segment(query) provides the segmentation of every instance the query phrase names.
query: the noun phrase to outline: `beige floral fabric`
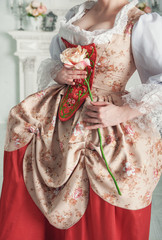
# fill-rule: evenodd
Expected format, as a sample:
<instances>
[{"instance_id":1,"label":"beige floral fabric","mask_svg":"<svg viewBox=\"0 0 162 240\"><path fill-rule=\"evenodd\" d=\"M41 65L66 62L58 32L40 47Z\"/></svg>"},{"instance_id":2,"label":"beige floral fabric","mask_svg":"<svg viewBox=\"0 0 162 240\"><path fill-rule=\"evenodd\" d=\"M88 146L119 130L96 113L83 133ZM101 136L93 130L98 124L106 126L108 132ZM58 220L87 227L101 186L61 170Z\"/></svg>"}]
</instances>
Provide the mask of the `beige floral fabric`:
<instances>
[{"instance_id":1,"label":"beige floral fabric","mask_svg":"<svg viewBox=\"0 0 162 240\"><path fill-rule=\"evenodd\" d=\"M101 154L98 134L96 130L86 130L83 120L84 114L86 107L90 100L88 96L85 102L71 119L65 122L61 122L58 118L58 110L60 101L66 90L67 86L55 85L36 93L28 97L19 104L11 109L8 121L8 128L5 147L5 151L13 151L22 147L28 144L23 163L24 180L29 193L36 204L52 225L60 229L65 229L69 228L79 221L86 210L89 197L89 183L96 193L107 202L116 206L132 210L140 209L149 205L151 201L153 191L158 183L162 169L162 144L159 132L151 128L147 130L141 130L134 121L128 121L113 127L106 127L101 130L104 151L110 168L114 175L117 181L122 194L119 197L113 181L108 173L106 166ZM96 45L98 54L92 93L94 101L106 101L111 102L119 106L123 104L122 100L122 96L126 94L125 89L125 85L135 70L135 66L131 50L131 30L133 25L142 13L134 7L129 12L128 22L122 35L114 34L110 43Z\"/></svg>"}]
</instances>

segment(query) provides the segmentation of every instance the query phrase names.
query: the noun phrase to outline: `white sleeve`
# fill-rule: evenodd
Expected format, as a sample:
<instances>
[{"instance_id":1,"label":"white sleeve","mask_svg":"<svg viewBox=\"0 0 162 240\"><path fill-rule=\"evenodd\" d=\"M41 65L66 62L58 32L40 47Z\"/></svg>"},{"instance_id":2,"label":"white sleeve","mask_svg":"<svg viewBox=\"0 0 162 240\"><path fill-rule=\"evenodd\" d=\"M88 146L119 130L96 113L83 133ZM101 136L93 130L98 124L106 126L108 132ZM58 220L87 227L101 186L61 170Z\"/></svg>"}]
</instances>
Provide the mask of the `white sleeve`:
<instances>
[{"instance_id":1,"label":"white sleeve","mask_svg":"<svg viewBox=\"0 0 162 240\"><path fill-rule=\"evenodd\" d=\"M123 97L124 101L129 104L133 108L138 108L138 110L145 114L133 120L138 123L141 128L147 128L151 122L151 126L155 126L155 124L158 129L162 129L162 18L159 14L155 13L151 13L149 14L145 14L141 16L136 24L134 25L132 35L132 50L134 59L142 84L129 89L129 93Z\"/></svg>"},{"instance_id":2,"label":"white sleeve","mask_svg":"<svg viewBox=\"0 0 162 240\"><path fill-rule=\"evenodd\" d=\"M37 76L38 90L41 90L53 85L54 84L55 84L54 80L58 72L59 71L60 71L63 66L60 60L60 54L65 48L65 47L62 41L58 35L57 35L53 37L53 38L50 45L50 52L51 58L48 58L42 61L39 67L37 72Z\"/></svg>"},{"instance_id":3,"label":"white sleeve","mask_svg":"<svg viewBox=\"0 0 162 240\"><path fill-rule=\"evenodd\" d=\"M60 53L66 48L59 35L58 34L54 36L52 40L49 48L50 52L51 58L46 59L42 61L38 69L37 74L37 78L38 90L42 90L54 84L56 84L56 82L54 82L55 77L56 77L58 72L60 71L63 66L63 65L60 60ZM68 20L75 15L76 12L78 11L79 5L77 5L69 10L65 16L68 22Z\"/></svg>"}]
</instances>

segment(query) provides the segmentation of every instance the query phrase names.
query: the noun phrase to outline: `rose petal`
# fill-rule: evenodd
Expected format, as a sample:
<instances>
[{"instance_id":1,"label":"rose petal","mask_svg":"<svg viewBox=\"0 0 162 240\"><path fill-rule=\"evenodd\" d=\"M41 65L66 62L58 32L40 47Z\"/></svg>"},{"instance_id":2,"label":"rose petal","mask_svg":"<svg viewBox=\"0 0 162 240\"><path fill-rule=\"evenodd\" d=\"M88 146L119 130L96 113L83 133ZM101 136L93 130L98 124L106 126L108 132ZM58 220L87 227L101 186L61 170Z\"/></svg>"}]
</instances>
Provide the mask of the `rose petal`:
<instances>
[{"instance_id":1,"label":"rose petal","mask_svg":"<svg viewBox=\"0 0 162 240\"><path fill-rule=\"evenodd\" d=\"M75 65L65 64L63 65L67 68L73 68L74 66Z\"/></svg>"},{"instance_id":2,"label":"rose petal","mask_svg":"<svg viewBox=\"0 0 162 240\"><path fill-rule=\"evenodd\" d=\"M88 66L92 65L90 63L90 62L89 58L85 58L84 61L87 65Z\"/></svg>"},{"instance_id":3,"label":"rose petal","mask_svg":"<svg viewBox=\"0 0 162 240\"><path fill-rule=\"evenodd\" d=\"M83 59L85 60L80 62L76 64L75 63L75 68L77 69L84 70L88 65L89 67L90 63L89 59Z\"/></svg>"}]
</instances>

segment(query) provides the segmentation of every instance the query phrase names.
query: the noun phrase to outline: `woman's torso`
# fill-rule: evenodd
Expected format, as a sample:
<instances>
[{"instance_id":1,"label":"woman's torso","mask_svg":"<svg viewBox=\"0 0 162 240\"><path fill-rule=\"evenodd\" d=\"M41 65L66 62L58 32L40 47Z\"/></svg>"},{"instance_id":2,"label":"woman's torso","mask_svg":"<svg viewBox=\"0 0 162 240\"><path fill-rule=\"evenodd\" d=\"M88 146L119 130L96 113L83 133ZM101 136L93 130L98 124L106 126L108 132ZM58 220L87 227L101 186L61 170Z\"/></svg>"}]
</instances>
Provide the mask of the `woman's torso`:
<instances>
[{"instance_id":1,"label":"woman's torso","mask_svg":"<svg viewBox=\"0 0 162 240\"><path fill-rule=\"evenodd\" d=\"M139 17L144 13L134 6L137 1L134 1L124 6L118 13L115 19L114 26L110 29L100 29L92 31L86 31L85 29L81 29L80 26L74 25L75 23L79 24L80 19L85 16L85 12L93 7L96 2L92 1L91 2L87 2L81 11L69 20L62 23L59 33L61 38L62 37L68 41L73 44L80 45L86 45L90 44L94 42L96 47L97 53L95 72L93 82L92 94L106 94L112 92L117 92L123 94L127 83L130 78L136 69L132 53L131 44L131 35L132 29Z\"/></svg>"}]
</instances>

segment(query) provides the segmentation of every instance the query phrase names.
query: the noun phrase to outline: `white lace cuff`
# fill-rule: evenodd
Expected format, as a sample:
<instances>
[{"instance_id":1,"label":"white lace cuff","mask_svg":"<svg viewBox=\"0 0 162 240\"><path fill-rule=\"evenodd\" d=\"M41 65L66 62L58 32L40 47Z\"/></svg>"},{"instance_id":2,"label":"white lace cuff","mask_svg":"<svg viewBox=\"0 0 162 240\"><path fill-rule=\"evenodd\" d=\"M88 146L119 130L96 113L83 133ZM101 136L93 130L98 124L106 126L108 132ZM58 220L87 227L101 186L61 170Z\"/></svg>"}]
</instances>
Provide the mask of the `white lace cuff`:
<instances>
[{"instance_id":1,"label":"white lace cuff","mask_svg":"<svg viewBox=\"0 0 162 240\"><path fill-rule=\"evenodd\" d=\"M56 83L54 80L57 75L57 74L61 69L63 67L62 63L58 60L53 60L55 59L48 58L41 62L41 63L38 69L37 73L37 77L38 89L39 91L53 85L53 84L57 84Z\"/></svg>"},{"instance_id":2,"label":"white lace cuff","mask_svg":"<svg viewBox=\"0 0 162 240\"><path fill-rule=\"evenodd\" d=\"M129 104L130 107L138 109L143 115L140 116L133 119L134 122L138 123L139 127L143 129L148 129L149 126L153 126L157 128L161 131L162 129L162 85L157 83L146 83L148 84L144 84L138 85L129 89L129 93L123 96L124 104Z\"/></svg>"}]
</instances>

